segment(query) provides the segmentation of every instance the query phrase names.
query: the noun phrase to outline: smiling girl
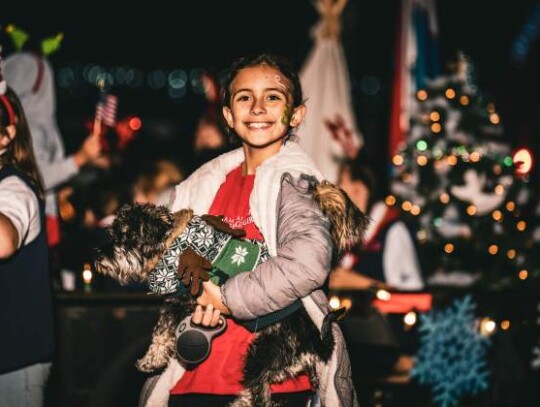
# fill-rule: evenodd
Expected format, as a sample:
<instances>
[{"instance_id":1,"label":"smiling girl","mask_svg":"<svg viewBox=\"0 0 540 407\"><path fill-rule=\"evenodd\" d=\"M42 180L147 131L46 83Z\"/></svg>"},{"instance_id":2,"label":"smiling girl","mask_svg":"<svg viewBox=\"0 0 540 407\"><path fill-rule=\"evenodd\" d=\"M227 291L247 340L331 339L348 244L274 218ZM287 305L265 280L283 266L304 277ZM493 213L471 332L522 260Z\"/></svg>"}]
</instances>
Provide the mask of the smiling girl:
<instances>
[{"instance_id":1,"label":"smiling girl","mask_svg":"<svg viewBox=\"0 0 540 407\"><path fill-rule=\"evenodd\" d=\"M311 159L294 140L293 130L302 123L306 110L297 73L279 57L264 55L241 59L234 63L225 82L222 94L223 114L232 135L240 140L242 147L220 156L202 167L177 187L168 200L172 212L189 206L198 214L222 215L232 228L240 226L246 231L246 238L264 240L272 257L252 271L238 274L220 287L210 282L203 283L204 288L192 321L205 326L215 326L221 314L230 317L226 332L214 340L210 356L194 369L186 370L173 360L145 397L149 397L145 405L162 405L163 395L159 390L171 383L169 406L224 406L242 394L242 374L246 352L256 336L234 320L262 320L269 314L284 309L299 299L314 322L320 329L322 321L329 309L327 299L321 288L326 282L331 266L333 247L329 221L323 214L313 195L314 186L323 178ZM310 382L306 371L285 375L282 383L271 386L272 400L286 406L307 406L316 391L323 405L335 407L357 405L350 375L350 365L341 333L335 325L334 334L336 345L331 360L317 372L318 385ZM288 352L286 343L280 352Z\"/></svg>"}]
</instances>

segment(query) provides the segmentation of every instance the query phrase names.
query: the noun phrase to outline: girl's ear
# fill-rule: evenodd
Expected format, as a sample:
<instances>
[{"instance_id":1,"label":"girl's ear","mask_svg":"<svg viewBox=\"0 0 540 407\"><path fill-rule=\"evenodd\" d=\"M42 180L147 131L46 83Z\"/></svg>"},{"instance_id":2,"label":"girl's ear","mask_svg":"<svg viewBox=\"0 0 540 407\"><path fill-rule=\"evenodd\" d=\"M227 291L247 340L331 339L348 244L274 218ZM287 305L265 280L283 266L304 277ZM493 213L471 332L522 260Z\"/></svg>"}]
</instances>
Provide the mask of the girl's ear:
<instances>
[{"instance_id":1,"label":"girl's ear","mask_svg":"<svg viewBox=\"0 0 540 407\"><path fill-rule=\"evenodd\" d=\"M4 135L0 135L0 148L7 148L7 147L15 137L16 135L16 129L15 125L8 125L6 128L6 134Z\"/></svg>"},{"instance_id":2,"label":"girl's ear","mask_svg":"<svg viewBox=\"0 0 540 407\"><path fill-rule=\"evenodd\" d=\"M302 123L306 113L306 107L303 103L302 105L298 106L294 111L290 121L290 126L292 127L296 127Z\"/></svg>"},{"instance_id":3,"label":"girl's ear","mask_svg":"<svg viewBox=\"0 0 540 407\"><path fill-rule=\"evenodd\" d=\"M223 115L229 127L232 128L234 127L234 122L232 113L230 108L225 106L222 109Z\"/></svg>"}]
</instances>

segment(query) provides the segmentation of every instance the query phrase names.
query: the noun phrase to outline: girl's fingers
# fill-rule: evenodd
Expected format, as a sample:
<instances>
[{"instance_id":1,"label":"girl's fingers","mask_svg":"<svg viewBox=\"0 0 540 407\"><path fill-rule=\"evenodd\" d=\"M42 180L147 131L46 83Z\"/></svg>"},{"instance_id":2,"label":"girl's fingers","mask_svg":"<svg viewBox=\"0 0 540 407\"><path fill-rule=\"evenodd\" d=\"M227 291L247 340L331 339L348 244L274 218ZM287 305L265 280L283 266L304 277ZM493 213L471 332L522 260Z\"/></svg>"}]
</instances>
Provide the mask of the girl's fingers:
<instances>
[{"instance_id":1,"label":"girl's fingers","mask_svg":"<svg viewBox=\"0 0 540 407\"><path fill-rule=\"evenodd\" d=\"M214 312L214 308L212 304L208 304L205 309L201 324L206 327L210 326L214 326L216 325L212 325L212 321Z\"/></svg>"},{"instance_id":2,"label":"girl's fingers","mask_svg":"<svg viewBox=\"0 0 540 407\"><path fill-rule=\"evenodd\" d=\"M219 310L217 309L216 308L213 312L211 323L211 326L214 327L218 325L220 321L220 314L221 314Z\"/></svg>"},{"instance_id":3,"label":"girl's fingers","mask_svg":"<svg viewBox=\"0 0 540 407\"><path fill-rule=\"evenodd\" d=\"M203 309L201 305L197 305L195 310L192 316L192 323L197 324L201 324L201 323L203 319Z\"/></svg>"},{"instance_id":4,"label":"girl's fingers","mask_svg":"<svg viewBox=\"0 0 540 407\"><path fill-rule=\"evenodd\" d=\"M221 316L220 310L214 309L213 305L209 304L203 309L202 305L197 305L197 306L192 316L191 320L193 324L200 325L207 327L215 327L219 324L220 320L220 314Z\"/></svg>"}]
</instances>

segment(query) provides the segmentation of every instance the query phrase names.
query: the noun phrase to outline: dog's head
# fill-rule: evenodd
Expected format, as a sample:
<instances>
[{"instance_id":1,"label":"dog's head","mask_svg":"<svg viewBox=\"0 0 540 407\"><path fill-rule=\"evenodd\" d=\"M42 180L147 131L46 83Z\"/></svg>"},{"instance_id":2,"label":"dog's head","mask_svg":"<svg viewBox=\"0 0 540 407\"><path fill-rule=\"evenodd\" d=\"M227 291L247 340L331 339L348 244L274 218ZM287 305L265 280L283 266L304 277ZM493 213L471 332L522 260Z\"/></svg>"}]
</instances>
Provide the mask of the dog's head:
<instances>
[{"instance_id":1,"label":"dog's head","mask_svg":"<svg viewBox=\"0 0 540 407\"><path fill-rule=\"evenodd\" d=\"M153 267L149 265L166 250L166 242L173 228L174 218L170 211L163 206L158 206L150 204L132 204L122 206L117 212L115 220L107 230L110 242L108 246L99 248L94 264L96 271L112 277L123 284L132 281L142 281L146 280L148 273Z\"/></svg>"}]
</instances>

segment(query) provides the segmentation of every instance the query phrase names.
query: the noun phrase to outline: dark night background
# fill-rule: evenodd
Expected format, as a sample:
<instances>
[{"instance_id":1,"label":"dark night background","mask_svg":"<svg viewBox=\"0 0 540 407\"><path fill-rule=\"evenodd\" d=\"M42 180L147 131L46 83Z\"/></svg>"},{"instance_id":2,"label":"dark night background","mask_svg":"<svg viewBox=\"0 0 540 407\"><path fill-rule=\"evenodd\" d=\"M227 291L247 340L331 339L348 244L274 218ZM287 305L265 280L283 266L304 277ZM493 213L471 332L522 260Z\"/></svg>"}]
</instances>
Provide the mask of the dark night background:
<instances>
[{"instance_id":1,"label":"dark night background","mask_svg":"<svg viewBox=\"0 0 540 407\"><path fill-rule=\"evenodd\" d=\"M27 1L14 0L2 3L0 22L3 31L7 24L14 23L38 39L64 32L64 40L60 50L50 57L58 78L64 69L83 72L83 67L93 63L111 71L123 65L136 68L146 75L156 70L181 69L188 73L195 69L205 69L216 76L236 58L248 54L269 51L287 55L299 69L313 45L309 33L318 16L310 0L249 1L245 0L172 2L158 0L120 4L113 1L72 1L61 7L53 3L31 4ZM479 88L487 98L495 102L506 131L507 140L513 147L528 145L538 158L540 151L540 97L540 41L535 37L522 62L518 64L512 54L518 37L540 0L437 0L441 63L445 68L458 50L463 50L474 63ZM134 353L146 348L147 334L154 322L157 303L126 303L102 297L83 294L79 297L60 299L58 308L59 356L53 374L50 406L81 405L93 394L90 406L112 406L135 405L142 379L133 367ZM400 0L350 0L342 16L343 29L342 38L351 77L352 97L359 127L365 139L365 151L384 174L388 171L387 146L389 114L394 67L395 39ZM134 115L142 118L142 129L128 153L132 166L140 167L159 155L172 158L188 171L193 169L191 144L194 127L206 106L205 98L189 87L185 96L173 102L164 89L154 90L146 85L135 87L120 85L109 90L119 96L118 118ZM84 124L91 124L98 95L98 88L81 79L75 87L58 87L58 120L68 154L76 150L88 132ZM501 400L522 390L516 386L510 389L494 386ZM107 404L100 398L111 393L118 394L125 401ZM6 56L13 50L9 39L2 32L0 39ZM511 297L501 299L494 297L495 307L521 302ZM511 384L522 379L508 369L504 372ZM78 401L64 404L55 401L55 397ZM533 394L537 387L533 384L528 392ZM80 254L74 249L73 258ZM79 244L73 239L73 248Z\"/></svg>"},{"instance_id":2,"label":"dark night background","mask_svg":"<svg viewBox=\"0 0 540 407\"><path fill-rule=\"evenodd\" d=\"M309 0L260 2L240 0L223 2L178 2L174 4L160 1L122 5L111 2L74 2L61 9L48 4L46 9L12 2L2 15L0 25L15 23L38 39L62 31L65 36L61 50L52 56L51 60L56 68L96 63L106 68L123 65L135 66L145 72L157 69L185 69L202 68L216 74L238 56L265 51L277 52L287 56L300 68L312 45L309 31L319 16ZM537 40L532 44L525 63L518 66L510 60L513 45L537 2L532 0L491 2L475 2L464 0L437 0L441 50L443 67L455 54L456 50L464 50L474 62L480 88L498 107L508 130L509 141L516 145L536 142L539 127L532 119L539 106L536 96L540 87L537 75L540 57ZM353 98L359 126L365 136L367 154L377 157L385 157L387 126L393 70L394 42L399 1L370 1L350 0L343 14L343 40L351 76ZM117 87L111 90L120 96L119 115L136 114L143 119L143 133L160 133L151 123L172 121L171 129L188 144L193 125L204 106L204 97L189 92L180 102L173 103L164 92ZM71 132L82 119L92 117L97 91L89 85L77 92L58 92L58 111L60 126L67 132ZM373 95L367 95L362 89L365 78L375 79L380 89ZM81 135L65 136L68 150L75 147Z\"/></svg>"}]
</instances>

